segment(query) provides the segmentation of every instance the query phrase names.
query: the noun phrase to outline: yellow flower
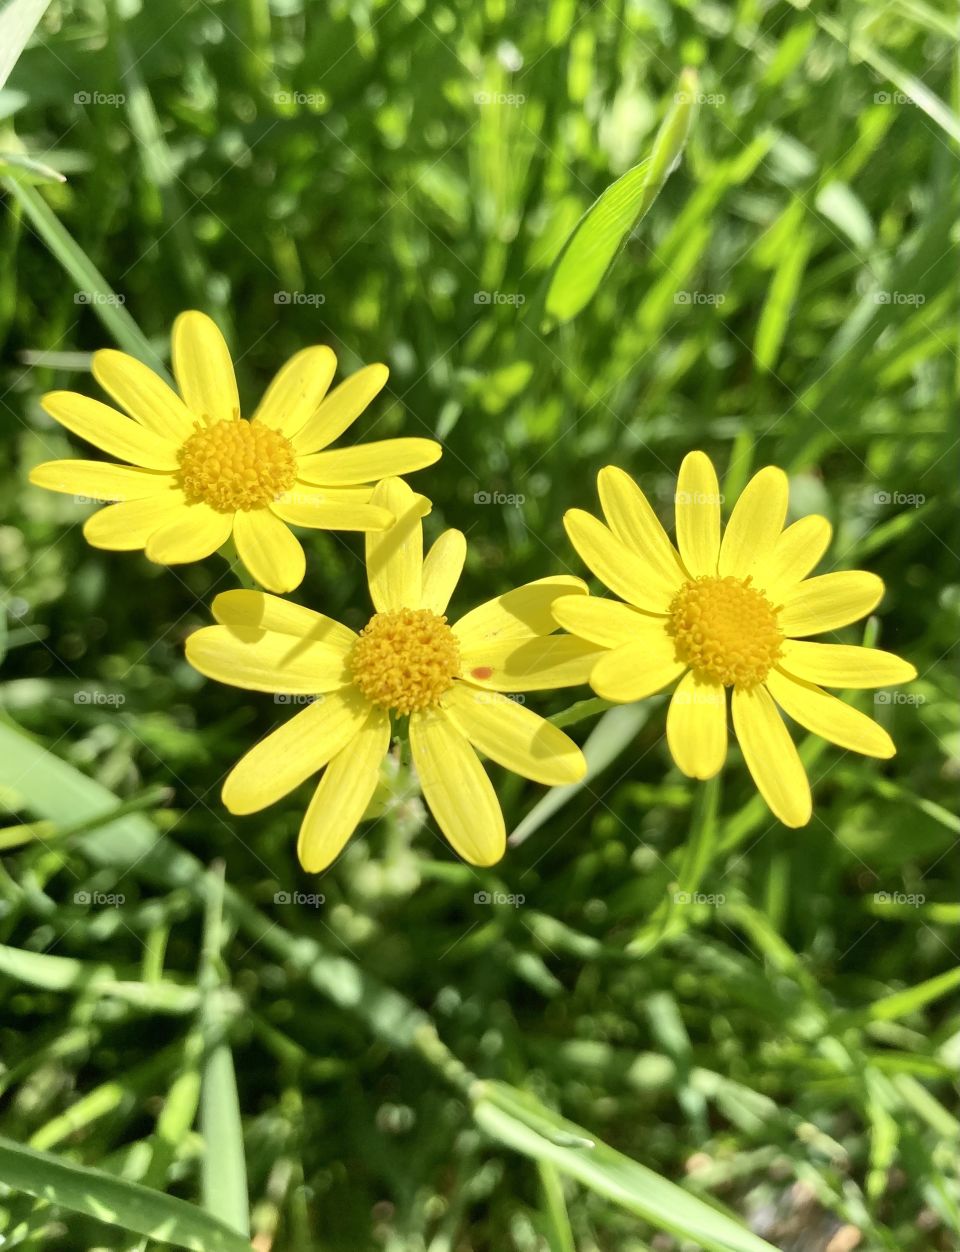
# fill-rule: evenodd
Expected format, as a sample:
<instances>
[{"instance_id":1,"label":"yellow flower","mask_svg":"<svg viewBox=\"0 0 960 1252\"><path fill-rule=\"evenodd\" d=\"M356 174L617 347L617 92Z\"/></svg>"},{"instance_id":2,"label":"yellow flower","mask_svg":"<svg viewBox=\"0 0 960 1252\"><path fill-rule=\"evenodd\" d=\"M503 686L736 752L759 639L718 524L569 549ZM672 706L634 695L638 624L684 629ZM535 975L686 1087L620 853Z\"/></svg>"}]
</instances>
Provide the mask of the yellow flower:
<instances>
[{"instance_id":1,"label":"yellow flower","mask_svg":"<svg viewBox=\"0 0 960 1252\"><path fill-rule=\"evenodd\" d=\"M84 534L91 546L111 550L144 550L151 560L168 565L203 560L232 538L241 561L256 581L276 593L295 589L305 574L305 552L287 524L318 529L369 531L387 528L394 518L370 501L374 484L382 478L422 468L438 460L442 448L424 437L391 439L350 448L325 449L345 431L385 385L389 370L380 363L362 368L326 395L336 368L336 355L326 346L309 347L295 354L275 377L250 421L242 418L232 362L225 341L212 319L192 310L177 317L172 334L172 361L180 397L142 362L116 350L95 352L92 372L102 387L130 416L82 394L60 391L47 394L41 403L48 414L77 435L128 464L72 459L39 464L29 475L32 483L52 490L113 503L86 519Z\"/></svg>"},{"instance_id":2,"label":"yellow flower","mask_svg":"<svg viewBox=\"0 0 960 1252\"><path fill-rule=\"evenodd\" d=\"M393 716L409 716L409 743L423 794L440 827L456 851L470 864L491 865L505 850L505 822L495 793L475 749L509 770L546 785L571 784L584 776L585 763L579 748L557 728L505 694L584 683L600 652L591 644L557 634L549 606L557 596L586 596L586 584L568 575L542 579L498 596L448 626L445 613L465 561L466 543L461 531L446 530L424 558L421 520L422 502L400 478L381 481L373 495L374 503L391 511L398 520L390 530L366 536L367 579L375 612L360 634L319 613L260 592L232 591L217 596L212 608L219 625L200 629L187 640L186 658L203 675L241 688L319 698L257 744L230 772L223 787L223 803L234 814L250 814L275 802L319 770L326 768L302 821L298 845L299 859L307 871L320 872L335 859L370 804L391 739Z\"/></svg>"},{"instance_id":3,"label":"yellow flower","mask_svg":"<svg viewBox=\"0 0 960 1252\"><path fill-rule=\"evenodd\" d=\"M872 611L884 593L881 579L864 571L841 571L808 578L829 544L832 529L826 519L812 514L784 528L788 499L787 475L771 466L755 474L735 505L721 541L720 495L715 470L704 452L692 452L681 465L676 498L677 551L636 483L623 471L609 465L598 474L599 497L607 525L580 509L565 515L567 535L586 564L606 586L628 603L599 598L565 597L553 603L554 617L567 631L607 650L591 672L590 684L599 696L618 701L640 700L679 679L667 715L667 742L678 767L691 778L708 779L721 770L727 751L726 688L732 688L733 727L754 782L774 814L788 826L803 826L811 817L811 797L806 773L776 705L803 727L844 748L883 759L896 752L890 736L872 720L822 688L870 688L909 681L917 675L913 666L885 651L803 640L850 624Z\"/></svg>"}]
</instances>

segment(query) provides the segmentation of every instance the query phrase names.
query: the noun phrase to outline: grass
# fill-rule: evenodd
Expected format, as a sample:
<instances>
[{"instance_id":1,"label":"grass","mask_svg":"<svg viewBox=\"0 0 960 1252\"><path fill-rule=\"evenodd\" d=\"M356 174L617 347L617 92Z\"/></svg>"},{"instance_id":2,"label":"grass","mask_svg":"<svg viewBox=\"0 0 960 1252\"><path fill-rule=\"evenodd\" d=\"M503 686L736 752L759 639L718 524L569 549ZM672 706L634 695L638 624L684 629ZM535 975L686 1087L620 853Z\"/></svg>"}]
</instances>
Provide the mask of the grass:
<instances>
[{"instance_id":1,"label":"grass","mask_svg":"<svg viewBox=\"0 0 960 1252\"><path fill-rule=\"evenodd\" d=\"M957 614L955 437L947 417L958 388L955 262L957 102L951 18L930 4L579 6L560 0L514 11L507 5L180 3L128 7L53 0L0 96L2 413L0 568L6 622L0 676L0 847L0 1227L6 1248L187 1248L416 1252L661 1252L702 1247L837 1252L857 1232L865 1252L949 1252L960 1237L954 1085L958 1056L954 678ZM493 872L456 862L401 770L394 805L318 880L297 870L294 840L308 788L258 817L232 819L219 804L219 781L241 752L290 710L203 681L183 660L183 641L234 576L218 558L172 571L86 548L79 529L88 507L26 485L30 465L80 449L37 405L52 386L92 391L87 353L113 343L162 362L173 317L187 306L210 311L231 339L247 404L286 357L313 341L333 344L344 370L379 359L391 365L389 388L360 424L366 437L424 433L443 440L444 460L413 480L435 500L427 535L458 525L471 545L457 612L524 580L580 567L561 530L566 507L595 507L595 471L611 461L630 469L666 518L681 457L699 446L716 459L727 499L765 462L790 472L792 516L824 511L836 528L827 566L872 568L888 589L863 638L911 658L921 676L907 691L857 699L895 735L898 757L878 764L811 740L801 747L816 788L812 825L792 832L769 818L734 751L717 786L694 787L669 762L660 700L612 711L583 690L536 701L588 748L594 771L584 789L554 794L493 770L515 845ZM299 598L359 627L368 609L357 542L316 535Z\"/></svg>"}]
</instances>

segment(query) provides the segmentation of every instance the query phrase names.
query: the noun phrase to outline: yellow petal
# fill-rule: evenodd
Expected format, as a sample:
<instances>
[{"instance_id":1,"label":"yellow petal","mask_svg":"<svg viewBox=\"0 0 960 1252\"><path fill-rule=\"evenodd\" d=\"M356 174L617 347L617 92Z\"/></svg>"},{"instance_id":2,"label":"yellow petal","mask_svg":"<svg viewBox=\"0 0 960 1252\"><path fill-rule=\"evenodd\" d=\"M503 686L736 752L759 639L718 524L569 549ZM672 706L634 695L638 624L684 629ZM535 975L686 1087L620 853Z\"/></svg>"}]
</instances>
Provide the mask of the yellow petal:
<instances>
[{"instance_id":1,"label":"yellow petal","mask_svg":"<svg viewBox=\"0 0 960 1252\"><path fill-rule=\"evenodd\" d=\"M480 752L512 772L549 786L563 785L580 781L586 773L586 763L580 750L570 738L550 723L519 703L500 693L476 688L462 682L455 685L443 698L443 708L453 724Z\"/></svg>"},{"instance_id":2,"label":"yellow petal","mask_svg":"<svg viewBox=\"0 0 960 1252\"><path fill-rule=\"evenodd\" d=\"M379 483L373 494L372 503L391 512L396 520L390 528L381 532L368 532L365 538L367 578L372 601L378 613L420 607L422 596L423 544L421 519L429 509L429 501L413 492L401 478L388 478Z\"/></svg>"},{"instance_id":3,"label":"yellow petal","mask_svg":"<svg viewBox=\"0 0 960 1252\"><path fill-rule=\"evenodd\" d=\"M464 534L457 530L447 530L440 535L428 552L423 562L421 607L443 616L462 573L466 554L466 542Z\"/></svg>"},{"instance_id":4,"label":"yellow petal","mask_svg":"<svg viewBox=\"0 0 960 1252\"><path fill-rule=\"evenodd\" d=\"M84 537L91 546L104 550L129 551L143 549L152 534L174 518L188 506L181 490L171 490L155 496L113 504L99 510L86 520L83 527Z\"/></svg>"},{"instance_id":5,"label":"yellow petal","mask_svg":"<svg viewBox=\"0 0 960 1252\"><path fill-rule=\"evenodd\" d=\"M685 578L677 553L644 494L630 476L617 467L607 466L599 472L597 482L602 509L610 529L646 566L650 594L666 607Z\"/></svg>"},{"instance_id":6,"label":"yellow petal","mask_svg":"<svg viewBox=\"0 0 960 1252\"><path fill-rule=\"evenodd\" d=\"M249 627L219 626L204 627L193 633L186 641L186 657L190 664L202 674L225 684L251 690L287 694L318 694L334 691L351 683L343 651L322 643Z\"/></svg>"},{"instance_id":7,"label":"yellow petal","mask_svg":"<svg viewBox=\"0 0 960 1252\"><path fill-rule=\"evenodd\" d=\"M882 598L884 587L881 579L872 573L861 571L840 571L811 578L799 584L784 598L778 620L780 628L786 637L800 637L817 634L836 629L858 620L872 611Z\"/></svg>"},{"instance_id":8,"label":"yellow petal","mask_svg":"<svg viewBox=\"0 0 960 1252\"><path fill-rule=\"evenodd\" d=\"M787 510L789 488L787 476L778 467L768 466L761 470L749 481L733 509L722 540L718 562L719 575L743 578L754 575L757 570L766 568L782 530Z\"/></svg>"},{"instance_id":9,"label":"yellow petal","mask_svg":"<svg viewBox=\"0 0 960 1252\"><path fill-rule=\"evenodd\" d=\"M389 716L381 709L371 709L361 731L330 762L316 790L302 822L298 840L298 855L302 866L307 872L317 873L327 868L337 856L363 817L376 789L381 764L389 748L391 728Z\"/></svg>"},{"instance_id":10,"label":"yellow petal","mask_svg":"<svg viewBox=\"0 0 960 1252\"><path fill-rule=\"evenodd\" d=\"M147 557L157 563L169 565L198 561L210 555L222 546L230 536L234 515L217 512L204 503L190 504L151 535L145 547Z\"/></svg>"},{"instance_id":11,"label":"yellow petal","mask_svg":"<svg viewBox=\"0 0 960 1252\"><path fill-rule=\"evenodd\" d=\"M469 652L497 642L522 642L553 632L557 625L551 611L553 603L561 596L587 595L587 588L583 581L572 576L557 575L528 583L483 603L458 620L452 627L463 652Z\"/></svg>"},{"instance_id":12,"label":"yellow petal","mask_svg":"<svg viewBox=\"0 0 960 1252\"><path fill-rule=\"evenodd\" d=\"M179 468L177 445L169 439L156 435L150 430L106 405L78 393L60 391L48 393L41 399L41 405L49 415L86 441L123 460L146 469L169 471Z\"/></svg>"},{"instance_id":13,"label":"yellow petal","mask_svg":"<svg viewBox=\"0 0 960 1252\"><path fill-rule=\"evenodd\" d=\"M351 649L357 637L354 631L338 622L315 611L285 599L254 590L236 589L216 595L211 608L212 613L217 622L227 626L251 628L293 636L299 639L321 643L344 654Z\"/></svg>"},{"instance_id":14,"label":"yellow petal","mask_svg":"<svg viewBox=\"0 0 960 1252\"><path fill-rule=\"evenodd\" d=\"M795 522L782 531L764 568L758 567L754 573L754 583L760 590L765 590L774 604L782 603L784 597L812 572L828 548L832 535L832 527L825 517L810 515Z\"/></svg>"},{"instance_id":15,"label":"yellow petal","mask_svg":"<svg viewBox=\"0 0 960 1252\"><path fill-rule=\"evenodd\" d=\"M674 691L668 711L666 727L668 744L674 760L682 772L690 777L705 780L714 777L723 766L727 749L727 726L726 695L722 684L700 683L689 670Z\"/></svg>"},{"instance_id":16,"label":"yellow petal","mask_svg":"<svg viewBox=\"0 0 960 1252\"><path fill-rule=\"evenodd\" d=\"M142 362L125 353L111 349L105 349L94 353L92 360L93 375L106 392L132 417L159 436L181 444L194 432L196 420L180 398L157 374Z\"/></svg>"},{"instance_id":17,"label":"yellow petal","mask_svg":"<svg viewBox=\"0 0 960 1252\"><path fill-rule=\"evenodd\" d=\"M199 311L188 311L177 317L172 330L172 364L177 383L185 404L195 417L210 424L240 417L240 405L235 376L229 350L219 329L212 319Z\"/></svg>"},{"instance_id":18,"label":"yellow petal","mask_svg":"<svg viewBox=\"0 0 960 1252\"><path fill-rule=\"evenodd\" d=\"M584 562L604 585L623 599L638 607L654 613L666 612L674 592L667 592L666 582L657 579L651 565L631 549L598 519L583 510L571 509L564 515L564 524L570 541Z\"/></svg>"},{"instance_id":19,"label":"yellow petal","mask_svg":"<svg viewBox=\"0 0 960 1252\"><path fill-rule=\"evenodd\" d=\"M733 725L746 763L761 795L775 816L788 827L801 827L810 820L812 804L808 780L795 746L770 694L763 685L749 690L735 688L732 701Z\"/></svg>"},{"instance_id":20,"label":"yellow petal","mask_svg":"<svg viewBox=\"0 0 960 1252\"><path fill-rule=\"evenodd\" d=\"M553 602L552 613L558 624L572 634L605 648L614 648L623 644L637 641L651 632L663 633L664 619L643 614L631 606L610 599L588 596L563 596Z\"/></svg>"},{"instance_id":21,"label":"yellow petal","mask_svg":"<svg viewBox=\"0 0 960 1252\"><path fill-rule=\"evenodd\" d=\"M273 592L282 593L290 591L299 586L305 574L305 554L299 541L284 522L267 509L239 511L235 514L232 532L238 555L246 568L258 583Z\"/></svg>"},{"instance_id":22,"label":"yellow petal","mask_svg":"<svg viewBox=\"0 0 960 1252\"><path fill-rule=\"evenodd\" d=\"M289 524L315 529L354 531L383 531L393 524L394 516L387 509L368 503L373 490L358 491L352 488L326 488L298 481L291 490L269 504L270 511Z\"/></svg>"},{"instance_id":23,"label":"yellow petal","mask_svg":"<svg viewBox=\"0 0 960 1252\"><path fill-rule=\"evenodd\" d=\"M436 462L442 454L441 445L433 440L422 438L396 438L330 450L298 458L298 475L306 481L331 485L355 485L368 483L418 470Z\"/></svg>"},{"instance_id":24,"label":"yellow petal","mask_svg":"<svg viewBox=\"0 0 960 1252\"><path fill-rule=\"evenodd\" d=\"M328 390L336 369L336 356L328 346L316 345L299 351L283 365L271 382L254 415L254 420L278 431L289 438L296 434L316 412Z\"/></svg>"},{"instance_id":25,"label":"yellow petal","mask_svg":"<svg viewBox=\"0 0 960 1252\"><path fill-rule=\"evenodd\" d=\"M369 716L369 705L350 688L319 697L258 743L240 759L227 776L222 791L222 802L231 813L242 815L260 811L286 795L325 765L355 738Z\"/></svg>"},{"instance_id":26,"label":"yellow petal","mask_svg":"<svg viewBox=\"0 0 960 1252\"><path fill-rule=\"evenodd\" d=\"M588 641L565 635L530 637L522 640L510 639L495 640L461 651L462 674L468 681L493 691L512 692L559 689L588 682L594 665L604 653Z\"/></svg>"},{"instance_id":27,"label":"yellow petal","mask_svg":"<svg viewBox=\"0 0 960 1252\"><path fill-rule=\"evenodd\" d=\"M778 667L792 677L822 686L854 689L880 687L908 682L916 678L917 672L913 665L891 653L877 649L855 646L829 644L788 639L784 641Z\"/></svg>"},{"instance_id":28,"label":"yellow petal","mask_svg":"<svg viewBox=\"0 0 960 1252\"><path fill-rule=\"evenodd\" d=\"M344 380L324 401L318 410L294 436L292 441L297 455L308 455L328 446L348 428L380 392L388 380L389 371L384 364L374 364L361 369Z\"/></svg>"},{"instance_id":29,"label":"yellow petal","mask_svg":"<svg viewBox=\"0 0 960 1252\"><path fill-rule=\"evenodd\" d=\"M662 628L655 634L645 634L642 640L622 645L602 654L591 672L589 682L595 693L603 698L619 702L631 702L655 693L680 676L686 665L677 659L673 641Z\"/></svg>"},{"instance_id":30,"label":"yellow petal","mask_svg":"<svg viewBox=\"0 0 960 1252\"><path fill-rule=\"evenodd\" d=\"M716 576L720 546L720 490L715 470L708 456L700 451L693 451L685 457L679 472L675 502L677 539L681 559L691 577Z\"/></svg>"},{"instance_id":31,"label":"yellow petal","mask_svg":"<svg viewBox=\"0 0 960 1252\"><path fill-rule=\"evenodd\" d=\"M869 756L886 759L895 755L895 745L887 732L869 717L813 684L803 682L774 670L768 676L766 684L772 696L784 711L804 728L841 747Z\"/></svg>"},{"instance_id":32,"label":"yellow petal","mask_svg":"<svg viewBox=\"0 0 960 1252\"><path fill-rule=\"evenodd\" d=\"M506 844L504 820L495 792L470 743L443 713L432 711L420 711L411 715L409 726L409 737L414 764L425 799L443 833L460 856L472 865L489 866L502 859Z\"/></svg>"},{"instance_id":33,"label":"yellow petal","mask_svg":"<svg viewBox=\"0 0 960 1252\"><path fill-rule=\"evenodd\" d=\"M132 468L111 463L73 459L65 459L43 463L30 470L29 481L36 486L74 496L83 501L114 501L138 499L158 496L178 489L178 481L175 475Z\"/></svg>"}]
</instances>

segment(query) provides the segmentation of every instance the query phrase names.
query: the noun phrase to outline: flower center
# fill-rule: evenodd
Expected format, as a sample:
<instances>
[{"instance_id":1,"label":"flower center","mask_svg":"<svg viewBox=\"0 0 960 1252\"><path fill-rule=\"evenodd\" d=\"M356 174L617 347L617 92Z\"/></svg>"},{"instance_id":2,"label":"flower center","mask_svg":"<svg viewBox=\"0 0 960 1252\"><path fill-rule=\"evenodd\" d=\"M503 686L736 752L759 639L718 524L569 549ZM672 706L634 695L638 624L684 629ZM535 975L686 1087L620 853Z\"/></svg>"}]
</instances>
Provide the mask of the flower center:
<instances>
[{"instance_id":1,"label":"flower center","mask_svg":"<svg viewBox=\"0 0 960 1252\"><path fill-rule=\"evenodd\" d=\"M445 618L425 609L404 609L394 612L375 614L361 632L353 646L350 662L354 682L371 702L404 715L435 705L460 674L460 655L458 643Z\"/></svg>"},{"instance_id":2,"label":"flower center","mask_svg":"<svg viewBox=\"0 0 960 1252\"><path fill-rule=\"evenodd\" d=\"M293 486L296 476L296 461L292 446L285 436L265 425L238 418L234 420L222 420L211 426L198 427L179 449L180 483L189 504L205 502L217 511L225 513L263 508Z\"/></svg>"},{"instance_id":3,"label":"flower center","mask_svg":"<svg viewBox=\"0 0 960 1252\"><path fill-rule=\"evenodd\" d=\"M778 625L777 611L764 594L750 585L750 580L727 577L700 577L683 584L670 605L668 632L674 639L678 656L702 679L727 686L752 687L764 681L769 671L779 658L783 637Z\"/></svg>"}]
</instances>

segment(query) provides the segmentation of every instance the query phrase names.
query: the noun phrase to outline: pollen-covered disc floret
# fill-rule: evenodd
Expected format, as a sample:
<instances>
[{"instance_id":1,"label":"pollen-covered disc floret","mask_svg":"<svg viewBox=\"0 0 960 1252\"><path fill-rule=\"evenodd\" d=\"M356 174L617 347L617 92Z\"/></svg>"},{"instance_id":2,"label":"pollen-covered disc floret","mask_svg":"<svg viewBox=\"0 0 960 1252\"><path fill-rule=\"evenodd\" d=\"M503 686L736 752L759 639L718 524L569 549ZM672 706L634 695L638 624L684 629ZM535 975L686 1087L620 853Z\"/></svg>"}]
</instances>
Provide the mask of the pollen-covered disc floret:
<instances>
[{"instance_id":1,"label":"pollen-covered disc floret","mask_svg":"<svg viewBox=\"0 0 960 1252\"><path fill-rule=\"evenodd\" d=\"M783 637L778 625L776 610L764 594L750 585L750 580L729 577L703 577L684 583L670 605L668 631L675 641L678 657L704 680L728 686L751 688L763 682L780 655Z\"/></svg>"},{"instance_id":2,"label":"pollen-covered disc floret","mask_svg":"<svg viewBox=\"0 0 960 1252\"><path fill-rule=\"evenodd\" d=\"M354 682L372 703L405 715L434 705L453 684L460 671L460 655L458 643L445 618L425 609L402 609L392 612L375 614L361 632L353 647L350 662Z\"/></svg>"},{"instance_id":3,"label":"pollen-covered disc floret","mask_svg":"<svg viewBox=\"0 0 960 1252\"><path fill-rule=\"evenodd\" d=\"M180 482L188 503L193 504L204 502L220 513L260 509L292 487L296 477L296 459L290 440L265 424L240 419L222 420L211 426L197 428L179 450Z\"/></svg>"}]
</instances>

